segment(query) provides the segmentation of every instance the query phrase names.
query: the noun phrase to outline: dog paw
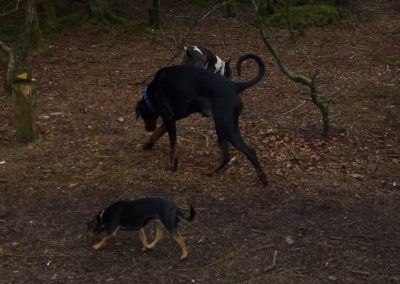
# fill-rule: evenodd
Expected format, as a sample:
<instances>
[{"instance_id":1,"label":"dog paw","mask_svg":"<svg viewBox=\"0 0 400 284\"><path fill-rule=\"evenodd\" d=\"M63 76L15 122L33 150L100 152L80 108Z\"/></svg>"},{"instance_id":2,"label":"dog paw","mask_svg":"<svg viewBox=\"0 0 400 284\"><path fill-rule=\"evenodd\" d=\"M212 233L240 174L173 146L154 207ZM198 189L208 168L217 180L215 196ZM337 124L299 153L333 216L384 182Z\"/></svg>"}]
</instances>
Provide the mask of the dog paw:
<instances>
[{"instance_id":1,"label":"dog paw","mask_svg":"<svg viewBox=\"0 0 400 284\"><path fill-rule=\"evenodd\" d=\"M150 251L152 249L147 247L142 247L141 251L142 250L144 252Z\"/></svg>"},{"instance_id":2,"label":"dog paw","mask_svg":"<svg viewBox=\"0 0 400 284\"><path fill-rule=\"evenodd\" d=\"M188 256L188 254L186 253L184 254L182 254L180 258L181 261L185 260Z\"/></svg>"},{"instance_id":3,"label":"dog paw","mask_svg":"<svg viewBox=\"0 0 400 284\"><path fill-rule=\"evenodd\" d=\"M143 145L142 149L147 151L152 149L154 145L154 143L148 142L147 142Z\"/></svg>"},{"instance_id":4,"label":"dog paw","mask_svg":"<svg viewBox=\"0 0 400 284\"><path fill-rule=\"evenodd\" d=\"M102 245L96 244L92 246L93 249L97 251L98 250L102 247L100 246Z\"/></svg>"}]
</instances>

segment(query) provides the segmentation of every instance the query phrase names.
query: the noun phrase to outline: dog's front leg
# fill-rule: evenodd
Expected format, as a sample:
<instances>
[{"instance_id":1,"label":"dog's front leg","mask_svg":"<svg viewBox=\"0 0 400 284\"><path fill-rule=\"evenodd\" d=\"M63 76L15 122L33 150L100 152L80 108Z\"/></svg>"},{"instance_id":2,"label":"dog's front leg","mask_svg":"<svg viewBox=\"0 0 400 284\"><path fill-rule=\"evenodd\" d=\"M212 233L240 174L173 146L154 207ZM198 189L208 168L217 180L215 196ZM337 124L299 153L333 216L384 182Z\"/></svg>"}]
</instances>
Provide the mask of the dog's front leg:
<instances>
[{"instance_id":1,"label":"dog's front leg","mask_svg":"<svg viewBox=\"0 0 400 284\"><path fill-rule=\"evenodd\" d=\"M150 249L149 246L147 239L146 233L145 232L143 228L141 228L138 233L138 235L142 245L142 251L146 251Z\"/></svg>"},{"instance_id":2,"label":"dog's front leg","mask_svg":"<svg viewBox=\"0 0 400 284\"><path fill-rule=\"evenodd\" d=\"M150 137L147 142L143 145L143 149L146 150L151 150L156 142L167 132L167 127L166 129L164 122Z\"/></svg>"},{"instance_id":3,"label":"dog's front leg","mask_svg":"<svg viewBox=\"0 0 400 284\"><path fill-rule=\"evenodd\" d=\"M172 171L176 171L178 167L178 162L176 144L176 139L177 141L176 134L176 126L175 121L169 121L164 123L167 129L169 135L170 145L170 170Z\"/></svg>"},{"instance_id":4,"label":"dog's front leg","mask_svg":"<svg viewBox=\"0 0 400 284\"><path fill-rule=\"evenodd\" d=\"M181 249L181 255L180 259L182 260L186 259L188 255L188 251L184 240L182 236L178 233L173 233L172 235L175 241L177 242Z\"/></svg>"}]
</instances>

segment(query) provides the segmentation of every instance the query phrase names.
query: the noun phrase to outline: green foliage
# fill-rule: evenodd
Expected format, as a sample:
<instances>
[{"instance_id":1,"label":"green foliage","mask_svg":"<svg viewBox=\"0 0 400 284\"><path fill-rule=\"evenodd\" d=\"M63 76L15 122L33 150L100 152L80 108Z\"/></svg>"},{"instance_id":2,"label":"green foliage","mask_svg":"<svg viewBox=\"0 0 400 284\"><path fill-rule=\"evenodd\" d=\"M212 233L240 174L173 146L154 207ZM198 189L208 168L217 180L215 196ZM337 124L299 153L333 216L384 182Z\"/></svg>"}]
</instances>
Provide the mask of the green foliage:
<instances>
[{"instance_id":1,"label":"green foliage","mask_svg":"<svg viewBox=\"0 0 400 284\"><path fill-rule=\"evenodd\" d=\"M328 5L306 5L302 6L292 7L290 9L291 12L292 22L294 28L309 27L321 27L334 24L340 20L340 16L339 12L336 7ZM287 25L287 15L285 9L280 9L274 14L268 17L267 20L268 24L275 26L283 26Z\"/></svg>"}]
</instances>

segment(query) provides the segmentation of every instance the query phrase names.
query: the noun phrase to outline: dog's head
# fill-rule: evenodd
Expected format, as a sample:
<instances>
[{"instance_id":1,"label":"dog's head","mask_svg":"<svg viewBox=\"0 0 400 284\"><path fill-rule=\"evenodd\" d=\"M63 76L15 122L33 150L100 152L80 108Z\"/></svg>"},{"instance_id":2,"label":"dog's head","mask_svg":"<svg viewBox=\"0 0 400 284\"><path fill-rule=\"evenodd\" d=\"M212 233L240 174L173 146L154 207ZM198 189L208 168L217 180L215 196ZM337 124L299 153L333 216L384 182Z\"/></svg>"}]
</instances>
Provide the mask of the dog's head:
<instances>
[{"instance_id":1,"label":"dog's head","mask_svg":"<svg viewBox=\"0 0 400 284\"><path fill-rule=\"evenodd\" d=\"M158 117L158 115L153 111L152 111L146 103L143 97L137 104L135 110L137 119L142 118L145 124L145 130L149 132L153 131L156 129L156 125Z\"/></svg>"},{"instance_id":2,"label":"dog's head","mask_svg":"<svg viewBox=\"0 0 400 284\"><path fill-rule=\"evenodd\" d=\"M185 65L201 68L206 68L207 65L209 60L208 58L208 54L212 52L202 47L194 46L190 46L192 47L185 47L185 54L183 58L182 64Z\"/></svg>"},{"instance_id":3,"label":"dog's head","mask_svg":"<svg viewBox=\"0 0 400 284\"><path fill-rule=\"evenodd\" d=\"M95 216L92 220L87 223L87 230L92 233L95 234L97 234L103 231L105 231L105 224L103 219L104 217L105 210L102 210L100 213Z\"/></svg>"}]
</instances>

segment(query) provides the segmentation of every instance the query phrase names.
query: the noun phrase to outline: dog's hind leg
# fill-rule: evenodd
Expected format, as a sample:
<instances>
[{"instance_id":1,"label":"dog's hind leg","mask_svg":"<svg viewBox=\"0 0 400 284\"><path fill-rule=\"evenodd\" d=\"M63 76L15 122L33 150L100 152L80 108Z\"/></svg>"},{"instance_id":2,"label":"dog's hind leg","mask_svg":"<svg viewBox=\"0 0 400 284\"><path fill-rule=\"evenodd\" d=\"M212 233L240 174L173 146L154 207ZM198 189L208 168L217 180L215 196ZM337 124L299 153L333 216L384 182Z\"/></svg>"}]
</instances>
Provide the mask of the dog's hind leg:
<instances>
[{"instance_id":1,"label":"dog's hind leg","mask_svg":"<svg viewBox=\"0 0 400 284\"><path fill-rule=\"evenodd\" d=\"M185 241L181 235L179 233L175 232L171 234L176 242L177 242L181 249L181 255L180 259L183 260L187 258L188 254L188 253Z\"/></svg>"},{"instance_id":2,"label":"dog's hind leg","mask_svg":"<svg viewBox=\"0 0 400 284\"><path fill-rule=\"evenodd\" d=\"M145 232L143 228L142 228L138 231L138 235L142 245L142 251L146 251L150 249L149 246L147 239L146 233Z\"/></svg>"},{"instance_id":3,"label":"dog's hind leg","mask_svg":"<svg viewBox=\"0 0 400 284\"><path fill-rule=\"evenodd\" d=\"M92 246L93 249L98 250L106 246L108 242L114 238L115 238L117 231L118 233L119 227L110 235L105 236L100 242Z\"/></svg>"},{"instance_id":4,"label":"dog's hind leg","mask_svg":"<svg viewBox=\"0 0 400 284\"><path fill-rule=\"evenodd\" d=\"M156 142L167 132L167 127L166 129L165 124L162 124L150 137L147 142L143 145L143 149L146 150L151 150Z\"/></svg>"},{"instance_id":5,"label":"dog's hind leg","mask_svg":"<svg viewBox=\"0 0 400 284\"><path fill-rule=\"evenodd\" d=\"M238 126L236 128L235 126L235 131L230 135L228 139L233 146L235 147L245 155L250 161L253 165L256 171L257 175L263 186L267 186L268 185L268 181L267 176L264 172L260 164L255 151L246 144L243 138L240 134Z\"/></svg>"},{"instance_id":6,"label":"dog's hind leg","mask_svg":"<svg viewBox=\"0 0 400 284\"><path fill-rule=\"evenodd\" d=\"M218 137L218 144L221 152L220 155L220 161L212 168L208 171L205 173L210 176L224 168L228 163L230 161L229 144L225 137L223 137L223 135L217 133Z\"/></svg>"},{"instance_id":7,"label":"dog's hind leg","mask_svg":"<svg viewBox=\"0 0 400 284\"><path fill-rule=\"evenodd\" d=\"M157 222L156 225L156 234L155 238L152 243L148 244L147 248L150 249L154 248L154 247L163 237L163 228L161 224Z\"/></svg>"},{"instance_id":8,"label":"dog's hind leg","mask_svg":"<svg viewBox=\"0 0 400 284\"><path fill-rule=\"evenodd\" d=\"M177 141L176 134L176 126L175 121L168 121L164 123L166 127L169 135L170 145L170 170L172 171L176 171L178 166L178 162L176 144L176 139Z\"/></svg>"}]
</instances>

